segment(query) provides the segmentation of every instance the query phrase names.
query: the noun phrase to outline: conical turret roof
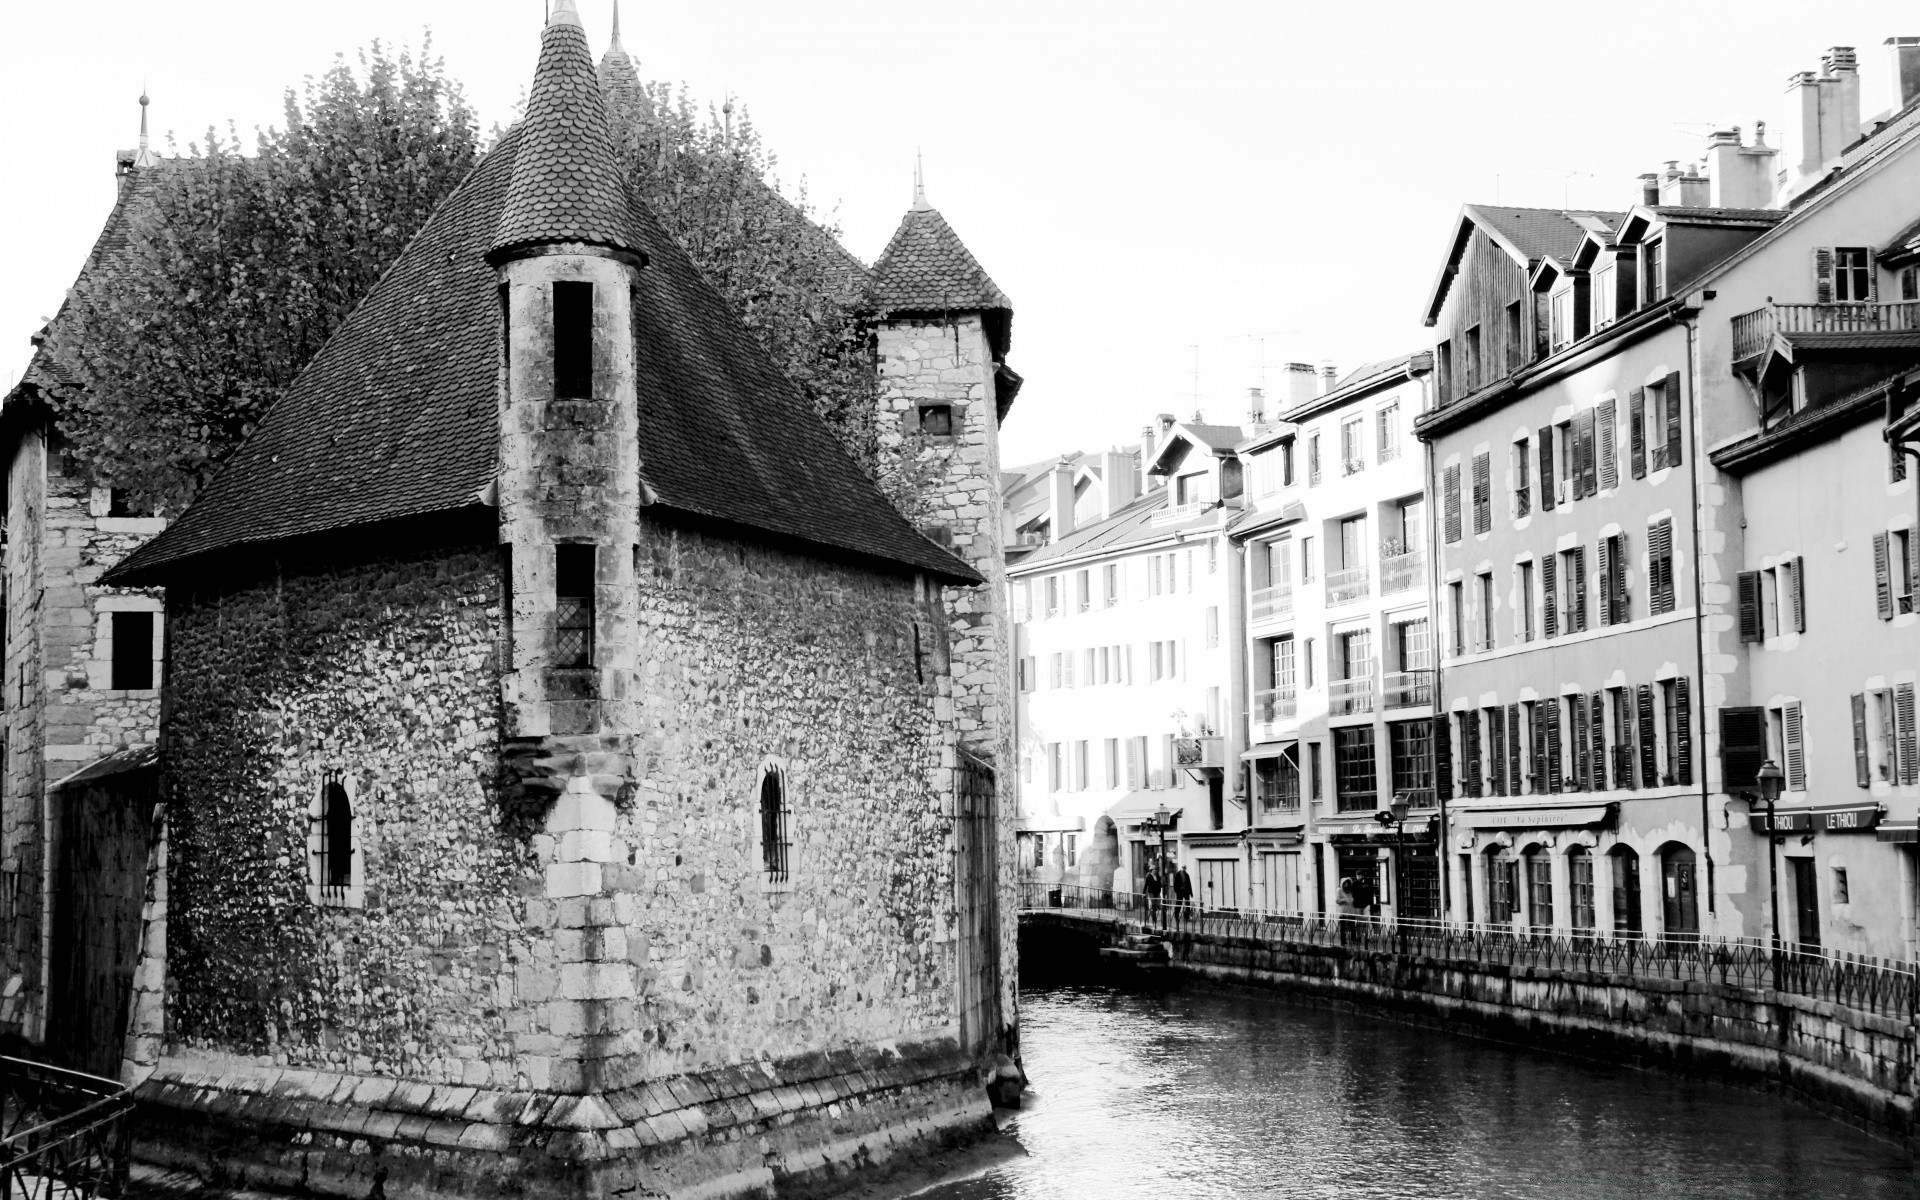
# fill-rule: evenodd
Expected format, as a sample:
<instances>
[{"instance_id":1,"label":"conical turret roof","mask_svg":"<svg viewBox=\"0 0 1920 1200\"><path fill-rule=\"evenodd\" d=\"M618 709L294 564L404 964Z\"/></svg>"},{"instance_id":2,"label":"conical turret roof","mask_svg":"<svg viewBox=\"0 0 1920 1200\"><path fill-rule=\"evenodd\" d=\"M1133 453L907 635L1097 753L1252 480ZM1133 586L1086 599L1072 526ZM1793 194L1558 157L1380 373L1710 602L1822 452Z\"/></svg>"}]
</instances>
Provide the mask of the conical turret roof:
<instances>
[{"instance_id":1,"label":"conical turret roof","mask_svg":"<svg viewBox=\"0 0 1920 1200\"><path fill-rule=\"evenodd\" d=\"M507 201L487 257L495 261L544 243L580 242L641 255L643 240L637 235L632 203L617 158L606 106L583 28L570 0L557 0L542 36L542 45Z\"/></svg>"},{"instance_id":2,"label":"conical turret roof","mask_svg":"<svg viewBox=\"0 0 1920 1200\"><path fill-rule=\"evenodd\" d=\"M915 202L874 267L876 308L887 312L935 312L965 310L1012 310L1012 302L991 279L941 214L926 202L923 190L917 184Z\"/></svg>"}]
</instances>

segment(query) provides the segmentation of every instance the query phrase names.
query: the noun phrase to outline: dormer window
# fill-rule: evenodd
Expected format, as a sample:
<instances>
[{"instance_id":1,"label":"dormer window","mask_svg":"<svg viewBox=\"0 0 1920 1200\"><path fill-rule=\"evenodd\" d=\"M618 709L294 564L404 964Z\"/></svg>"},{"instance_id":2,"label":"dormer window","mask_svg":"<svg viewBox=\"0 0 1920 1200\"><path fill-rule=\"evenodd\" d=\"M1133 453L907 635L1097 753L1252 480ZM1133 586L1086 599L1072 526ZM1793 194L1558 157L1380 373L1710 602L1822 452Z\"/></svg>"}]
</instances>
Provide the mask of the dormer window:
<instances>
[{"instance_id":1,"label":"dormer window","mask_svg":"<svg viewBox=\"0 0 1920 1200\"><path fill-rule=\"evenodd\" d=\"M954 432L952 406L945 404L930 404L921 406L919 410L919 429L922 435L944 437L952 436Z\"/></svg>"},{"instance_id":2,"label":"dormer window","mask_svg":"<svg viewBox=\"0 0 1920 1200\"><path fill-rule=\"evenodd\" d=\"M1644 267L1644 292L1647 304L1663 299L1666 293L1664 273L1664 246L1661 240L1653 240L1645 243L1642 250Z\"/></svg>"},{"instance_id":3,"label":"dormer window","mask_svg":"<svg viewBox=\"0 0 1920 1200\"><path fill-rule=\"evenodd\" d=\"M592 399L594 395L594 375L592 345L594 286L591 282L557 281L552 286L554 399Z\"/></svg>"},{"instance_id":4,"label":"dormer window","mask_svg":"<svg viewBox=\"0 0 1920 1200\"><path fill-rule=\"evenodd\" d=\"M1549 301L1550 336L1550 351L1557 351L1571 344L1575 338L1574 320L1575 316L1575 298L1573 289L1570 284L1551 293Z\"/></svg>"},{"instance_id":5,"label":"dormer window","mask_svg":"<svg viewBox=\"0 0 1920 1200\"><path fill-rule=\"evenodd\" d=\"M1202 471L1180 475L1176 481L1176 503L1181 507L1203 503L1209 499L1209 482L1207 472Z\"/></svg>"},{"instance_id":6,"label":"dormer window","mask_svg":"<svg viewBox=\"0 0 1920 1200\"><path fill-rule=\"evenodd\" d=\"M1616 318L1617 285L1618 275L1615 263L1611 260L1595 268L1591 276L1593 314L1592 328L1597 331L1611 325Z\"/></svg>"}]
</instances>

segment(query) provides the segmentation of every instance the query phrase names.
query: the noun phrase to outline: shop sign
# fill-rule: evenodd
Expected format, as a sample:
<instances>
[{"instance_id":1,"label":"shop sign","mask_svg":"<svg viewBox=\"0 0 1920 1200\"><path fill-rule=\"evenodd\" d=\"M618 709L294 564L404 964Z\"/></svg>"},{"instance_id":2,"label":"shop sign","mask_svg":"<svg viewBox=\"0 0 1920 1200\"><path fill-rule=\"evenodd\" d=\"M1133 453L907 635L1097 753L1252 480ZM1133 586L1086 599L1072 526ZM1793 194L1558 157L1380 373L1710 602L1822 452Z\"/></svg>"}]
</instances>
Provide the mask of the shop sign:
<instances>
[{"instance_id":1,"label":"shop sign","mask_svg":"<svg viewBox=\"0 0 1920 1200\"><path fill-rule=\"evenodd\" d=\"M1471 811L1460 812L1459 817L1462 824L1477 829L1548 828L1563 827L1590 827L1605 824L1616 806L1608 804L1592 806Z\"/></svg>"},{"instance_id":2,"label":"shop sign","mask_svg":"<svg viewBox=\"0 0 1920 1200\"><path fill-rule=\"evenodd\" d=\"M1775 809L1773 831L1777 833L1829 832L1835 833L1872 831L1879 824L1881 809L1876 803L1823 809ZM1768 832L1768 814L1762 809L1749 814L1751 832L1764 835Z\"/></svg>"}]
</instances>

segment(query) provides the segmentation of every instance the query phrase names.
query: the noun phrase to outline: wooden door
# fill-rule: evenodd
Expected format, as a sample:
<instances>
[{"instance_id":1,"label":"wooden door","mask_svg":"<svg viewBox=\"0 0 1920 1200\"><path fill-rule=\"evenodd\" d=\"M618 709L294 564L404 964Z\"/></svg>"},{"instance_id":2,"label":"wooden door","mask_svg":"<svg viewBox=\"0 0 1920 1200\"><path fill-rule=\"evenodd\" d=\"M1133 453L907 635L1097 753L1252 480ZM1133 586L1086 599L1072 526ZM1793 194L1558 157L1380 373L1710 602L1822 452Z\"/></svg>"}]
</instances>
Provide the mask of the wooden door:
<instances>
[{"instance_id":1,"label":"wooden door","mask_svg":"<svg viewBox=\"0 0 1920 1200\"><path fill-rule=\"evenodd\" d=\"M1000 951L995 775L992 768L964 751L960 752L954 828L956 903L960 919L958 1001L962 1043L967 1050L976 1052L999 1047Z\"/></svg>"},{"instance_id":2,"label":"wooden door","mask_svg":"<svg viewBox=\"0 0 1920 1200\"><path fill-rule=\"evenodd\" d=\"M1801 951L1817 954L1821 947L1820 921L1817 897L1817 874L1815 860L1803 857L1786 858L1791 873L1795 918L1795 932Z\"/></svg>"},{"instance_id":3,"label":"wooden door","mask_svg":"<svg viewBox=\"0 0 1920 1200\"><path fill-rule=\"evenodd\" d=\"M116 1077L121 1060L140 946L155 779L151 768L110 776L56 792L51 801L59 824L54 877L47 1049L56 1063L101 1076Z\"/></svg>"}]
</instances>

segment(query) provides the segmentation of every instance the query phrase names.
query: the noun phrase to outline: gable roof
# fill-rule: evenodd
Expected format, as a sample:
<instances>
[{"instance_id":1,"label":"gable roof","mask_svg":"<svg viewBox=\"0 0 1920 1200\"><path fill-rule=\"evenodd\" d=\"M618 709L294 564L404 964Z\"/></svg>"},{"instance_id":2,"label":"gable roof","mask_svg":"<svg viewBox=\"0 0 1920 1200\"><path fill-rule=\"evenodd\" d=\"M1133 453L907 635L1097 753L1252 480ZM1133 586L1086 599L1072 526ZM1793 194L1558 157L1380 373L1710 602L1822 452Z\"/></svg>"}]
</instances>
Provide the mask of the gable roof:
<instances>
[{"instance_id":1,"label":"gable roof","mask_svg":"<svg viewBox=\"0 0 1920 1200\"><path fill-rule=\"evenodd\" d=\"M495 272L486 264L524 156L537 148L524 123L510 131L431 217L382 279L200 496L166 531L125 559L107 578L111 583L158 582L192 562L285 540L408 518L482 508L497 470L499 307ZM648 264L638 275L634 322L642 482L659 507L964 583L980 581L972 569L916 531L850 459L810 405L780 372L644 204L632 205L632 247Z\"/></svg>"},{"instance_id":2,"label":"gable roof","mask_svg":"<svg viewBox=\"0 0 1920 1200\"><path fill-rule=\"evenodd\" d=\"M1475 227L1482 230L1523 269L1542 257L1568 261L1588 233L1615 229L1624 214L1618 212L1524 208L1468 204L1462 207L1449 253L1429 293L1429 298L1423 324L1434 325Z\"/></svg>"},{"instance_id":3,"label":"gable roof","mask_svg":"<svg viewBox=\"0 0 1920 1200\"><path fill-rule=\"evenodd\" d=\"M920 202L908 211L873 269L875 306L882 312L943 312L961 310L1012 310L1011 300L995 284L938 211Z\"/></svg>"}]
</instances>

